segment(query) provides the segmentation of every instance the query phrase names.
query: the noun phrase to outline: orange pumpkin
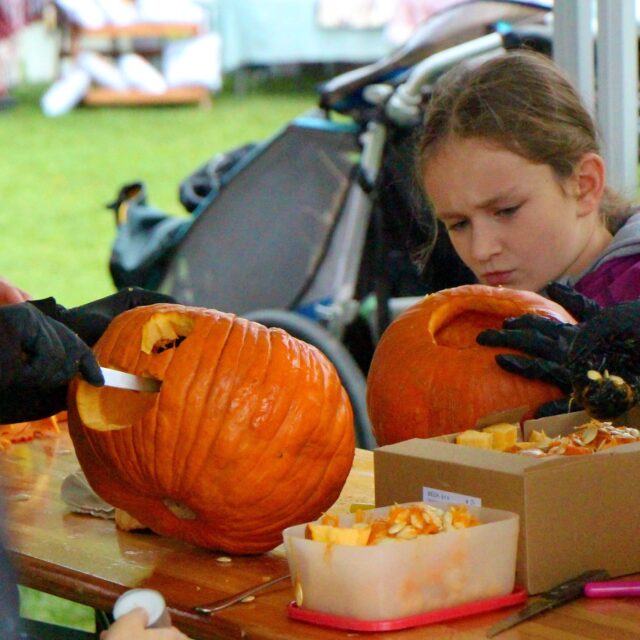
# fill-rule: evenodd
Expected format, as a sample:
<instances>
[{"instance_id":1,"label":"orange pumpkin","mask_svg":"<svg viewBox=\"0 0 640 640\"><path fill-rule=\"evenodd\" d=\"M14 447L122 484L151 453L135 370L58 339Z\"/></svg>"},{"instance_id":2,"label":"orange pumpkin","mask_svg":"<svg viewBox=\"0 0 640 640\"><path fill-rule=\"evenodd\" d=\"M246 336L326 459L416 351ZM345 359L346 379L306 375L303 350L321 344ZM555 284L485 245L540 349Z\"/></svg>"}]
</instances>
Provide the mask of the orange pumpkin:
<instances>
[{"instance_id":1,"label":"orange pumpkin","mask_svg":"<svg viewBox=\"0 0 640 640\"><path fill-rule=\"evenodd\" d=\"M160 534L232 553L262 553L280 544L284 527L316 518L336 500L350 470L355 450L352 411L347 394L329 360L316 348L290 336L287 332L213 310L162 303L130 310L116 317L93 349L102 366L162 380L159 393L143 393L104 387L98 388L78 380L71 385L69 399L69 429L81 465L92 487L102 498Z\"/></svg>"},{"instance_id":2,"label":"orange pumpkin","mask_svg":"<svg viewBox=\"0 0 640 640\"><path fill-rule=\"evenodd\" d=\"M526 405L531 409L530 414L541 404L562 396L558 388L539 381L529 380L502 370L494 360L497 353L516 353L510 349L480 346L476 342L477 334L486 328L501 328L504 318L536 313L563 322L576 322L561 306L535 293L480 285L466 285L427 296L397 317L383 334L374 353L368 376L367 404L374 434L379 446L417 437L432 437L473 428L479 418L500 411Z\"/></svg>"}]
</instances>

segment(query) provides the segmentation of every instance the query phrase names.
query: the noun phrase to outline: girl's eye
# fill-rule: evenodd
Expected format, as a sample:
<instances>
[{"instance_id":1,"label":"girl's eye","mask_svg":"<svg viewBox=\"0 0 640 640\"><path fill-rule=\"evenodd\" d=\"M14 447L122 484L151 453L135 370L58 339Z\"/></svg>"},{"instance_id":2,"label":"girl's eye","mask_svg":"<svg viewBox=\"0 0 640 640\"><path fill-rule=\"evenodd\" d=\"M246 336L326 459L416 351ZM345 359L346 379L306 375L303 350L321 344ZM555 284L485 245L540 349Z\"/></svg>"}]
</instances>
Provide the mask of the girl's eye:
<instances>
[{"instance_id":1,"label":"girl's eye","mask_svg":"<svg viewBox=\"0 0 640 640\"><path fill-rule=\"evenodd\" d=\"M502 209L500 209L495 213L499 216L505 217L509 217L515 215L520 207L520 205L516 205L518 206L507 207Z\"/></svg>"},{"instance_id":2,"label":"girl's eye","mask_svg":"<svg viewBox=\"0 0 640 640\"><path fill-rule=\"evenodd\" d=\"M456 231L460 231L465 228L468 224L468 220L462 220L457 222L448 224L447 227L447 231L449 232Z\"/></svg>"}]
</instances>

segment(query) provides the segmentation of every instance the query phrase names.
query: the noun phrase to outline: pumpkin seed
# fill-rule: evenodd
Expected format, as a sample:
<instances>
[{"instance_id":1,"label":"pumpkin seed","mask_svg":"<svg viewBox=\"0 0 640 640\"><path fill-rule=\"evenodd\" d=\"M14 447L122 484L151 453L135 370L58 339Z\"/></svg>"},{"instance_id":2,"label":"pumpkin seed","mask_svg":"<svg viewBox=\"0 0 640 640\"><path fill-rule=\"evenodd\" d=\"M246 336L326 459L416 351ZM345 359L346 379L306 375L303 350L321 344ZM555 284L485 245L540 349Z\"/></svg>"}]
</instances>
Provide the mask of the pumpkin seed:
<instances>
[{"instance_id":1,"label":"pumpkin seed","mask_svg":"<svg viewBox=\"0 0 640 640\"><path fill-rule=\"evenodd\" d=\"M302 606L303 602L303 592L301 584L298 582L296 582L295 591L295 600L298 607Z\"/></svg>"},{"instance_id":2,"label":"pumpkin seed","mask_svg":"<svg viewBox=\"0 0 640 640\"><path fill-rule=\"evenodd\" d=\"M587 372L587 378L593 381L598 381L602 380L602 375L597 371L592 369Z\"/></svg>"},{"instance_id":3,"label":"pumpkin seed","mask_svg":"<svg viewBox=\"0 0 640 640\"><path fill-rule=\"evenodd\" d=\"M396 538L405 540L409 540L417 537L418 533L416 529L410 525L406 525L396 534Z\"/></svg>"},{"instance_id":4,"label":"pumpkin seed","mask_svg":"<svg viewBox=\"0 0 640 640\"><path fill-rule=\"evenodd\" d=\"M402 531L407 525L406 523L402 522L396 522L390 526L387 532L391 535L396 535Z\"/></svg>"},{"instance_id":5,"label":"pumpkin seed","mask_svg":"<svg viewBox=\"0 0 640 640\"><path fill-rule=\"evenodd\" d=\"M407 523L409 519L410 513L409 509L403 509L396 514L395 519L396 522L401 522L406 524Z\"/></svg>"},{"instance_id":6,"label":"pumpkin seed","mask_svg":"<svg viewBox=\"0 0 640 640\"><path fill-rule=\"evenodd\" d=\"M419 530L423 528L424 528L425 522L423 518L417 514L416 513L412 513L410 519L410 523L414 528Z\"/></svg>"},{"instance_id":7,"label":"pumpkin seed","mask_svg":"<svg viewBox=\"0 0 640 640\"><path fill-rule=\"evenodd\" d=\"M232 561L231 557L221 556L216 558L216 561L220 563L231 563Z\"/></svg>"},{"instance_id":8,"label":"pumpkin seed","mask_svg":"<svg viewBox=\"0 0 640 640\"><path fill-rule=\"evenodd\" d=\"M599 429L597 425L591 424L583 431L581 439L583 444L588 444L594 440L598 434Z\"/></svg>"}]
</instances>

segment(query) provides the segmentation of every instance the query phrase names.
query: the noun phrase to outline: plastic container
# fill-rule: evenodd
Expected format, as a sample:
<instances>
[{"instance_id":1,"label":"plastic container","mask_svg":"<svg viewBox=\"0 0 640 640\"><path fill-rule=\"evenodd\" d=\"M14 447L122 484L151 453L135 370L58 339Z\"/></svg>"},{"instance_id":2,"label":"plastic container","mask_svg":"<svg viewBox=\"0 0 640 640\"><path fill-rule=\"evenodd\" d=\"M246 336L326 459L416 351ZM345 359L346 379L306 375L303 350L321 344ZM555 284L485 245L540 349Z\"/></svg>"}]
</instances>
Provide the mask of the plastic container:
<instances>
[{"instance_id":1,"label":"plastic container","mask_svg":"<svg viewBox=\"0 0 640 640\"><path fill-rule=\"evenodd\" d=\"M473 527L374 546L351 546L331 544L305 539L305 524L284 529L283 536L298 608L361 620L390 620L457 606L483 599L505 596L514 591L519 515L506 511L469 506L469 511L482 523ZM366 520L387 516L389 506L365 512ZM347 526L355 521L355 514L340 516L340 526ZM429 504L445 509L448 505L434 502Z\"/></svg>"}]
</instances>

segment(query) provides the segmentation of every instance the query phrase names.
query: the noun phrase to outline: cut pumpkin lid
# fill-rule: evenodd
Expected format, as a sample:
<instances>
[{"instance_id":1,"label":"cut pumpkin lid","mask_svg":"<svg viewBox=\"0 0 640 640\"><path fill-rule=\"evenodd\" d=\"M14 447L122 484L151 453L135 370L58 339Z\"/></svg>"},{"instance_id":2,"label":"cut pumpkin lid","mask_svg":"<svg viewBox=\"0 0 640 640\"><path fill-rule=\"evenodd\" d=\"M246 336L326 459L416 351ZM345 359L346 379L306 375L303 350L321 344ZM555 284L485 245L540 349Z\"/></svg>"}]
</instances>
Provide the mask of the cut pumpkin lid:
<instances>
[{"instance_id":1,"label":"cut pumpkin lid","mask_svg":"<svg viewBox=\"0 0 640 640\"><path fill-rule=\"evenodd\" d=\"M129 428L155 406L159 394L153 393L144 393L111 387L96 387L81 380L78 385L76 396L77 409L83 423L89 428L100 431L110 431Z\"/></svg>"}]
</instances>

